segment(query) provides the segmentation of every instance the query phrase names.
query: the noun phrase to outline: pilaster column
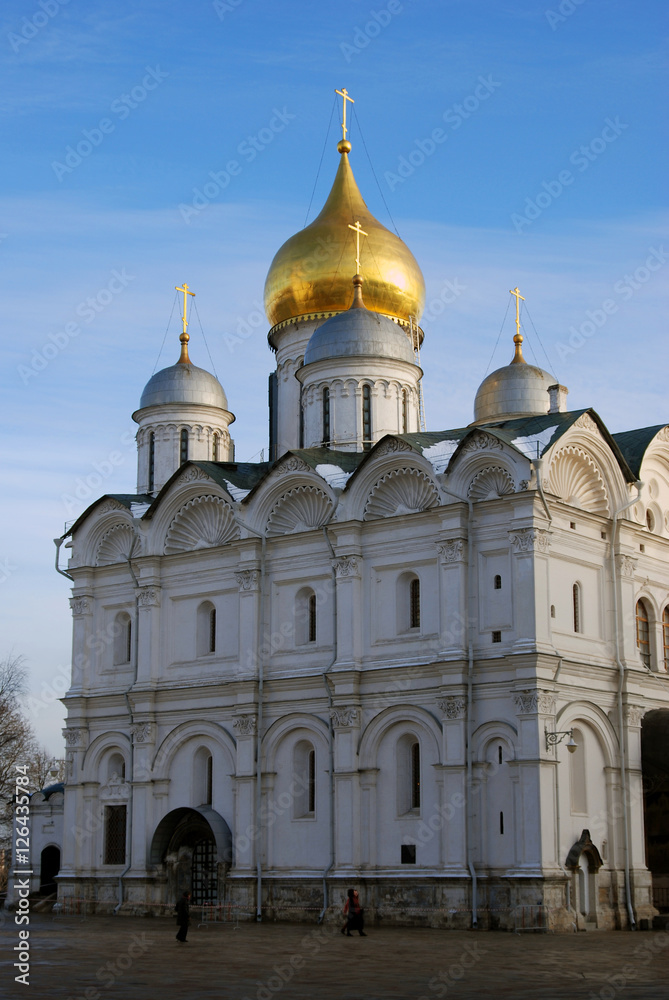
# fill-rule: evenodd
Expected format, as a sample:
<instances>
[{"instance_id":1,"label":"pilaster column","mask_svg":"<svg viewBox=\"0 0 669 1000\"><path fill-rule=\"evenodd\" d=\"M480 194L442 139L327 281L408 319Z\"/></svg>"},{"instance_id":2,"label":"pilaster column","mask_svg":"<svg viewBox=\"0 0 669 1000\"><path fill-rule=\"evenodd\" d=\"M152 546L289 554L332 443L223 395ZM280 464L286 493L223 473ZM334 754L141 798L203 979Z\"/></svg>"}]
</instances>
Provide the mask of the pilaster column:
<instances>
[{"instance_id":1,"label":"pilaster column","mask_svg":"<svg viewBox=\"0 0 669 1000\"><path fill-rule=\"evenodd\" d=\"M553 651L548 624L548 550L550 543L550 532L534 527L522 527L509 532L509 538L514 555L513 562L513 574L515 618L514 626L516 637L513 652L526 652L541 648L547 651Z\"/></svg>"},{"instance_id":2,"label":"pilaster column","mask_svg":"<svg viewBox=\"0 0 669 1000\"><path fill-rule=\"evenodd\" d=\"M622 621L622 631L619 620L613 626L618 629L621 654L624 663L632 667L640 667L641 663L639 651L636 642L636 623L635 576L638 560L627 554L620 553L615 556L617 575L619 617Z\"/></svg>"},{"instance_id":3,"label":"pilaster column","mask_svg":"<svg viewBox=\"0 0 669 1000\"><path fill-rule=\"evenodd\" d=\"M341 705L332 708L331 717L334 730L334 741L335 793L334 797L335 819L335 862L337 868L349 869L357 866L360 858L360 801L358 764L356 750L360 732L361 720L361 711L357 706Z\"/></svg>"},{"instance_id":4,"label":"pilaster column","mask_svg":"<svg viewBox=\"0 0 669 1000\"><path fill-rule=\"evenodd\" d=\"M159 679L161 670L160 647L161 630L160 607L161 587L153 585L140 587L137 593L137 615L135 626L138 630L137 641L137 680L145 683Z\"/></svg>"},{"instance_id":5,"label":"pilaster column","mask_svg":"<svg viewBox=\"0 0 669 1000\"><path fill-rule=\"evenodd\" d=\"M444 866L459 873L467 870L466 823L466 809L472 805L467 803L466 769L466 696L459 693L437 699L437 705L442 715L443 748L442 753L443 764L441 768L442 792L441 812L443 819L441 830L441 859Z\"/></svg>"},{"instance_id":6,"label":"pilaster column","mask_svg":"<svg viewBox=\"0 0 669 1000\"><path fill-rule=\"evenodd\" d=\"M234 864L237 874L254 870L257 851L262 850L260 825L255 816L255 748L257 729L257 715L249 713L236 716L232 722L235 732L237 756L235 781L236 789L235 827L233 833Z\"/></svg>"},{"instance_id":7,"label":"pilaster column","mask_svg":"<svg viewBox=\"0 0 669 1000\"><path fill-rule=\"evenodd\" d=\"M82 693L88 685L88 679L90 672L90 654L86 641L92 631L94 612L94 599L91 592L77 594L70 599L70 606L73 617L72 672L71 693Z\"/></svg>"},{"instance_id":8,"label":"pilaster column","mask_svg":"<svg viewBox=\"0 0 669 1000\"><path fill-rule=\"evenodd\" d=\"M258 641L260 622L260 597L261 577L259 563L255 561L250 565L242 567L235 575L239 590L239 646L240 668L239 675L241 679L252 679L256 676L259 652Z\"/></svg>"},{"instance_id":9,"label":"pilaster column","mask_svg":"<svg viewBox=\"0 0 669 1000\"><path fill-rule=\"evenodd\" d=\"M357 666L360 662L362 646L362 581L361 576L362 558L357 554L338 557L335 561L337 601L337 656L336 667L349 666Z\"/></svg>"},{"instance_id":10,"label":"pilaster column","mask_svg":"<svg viewBox=\"0 0 669 1000\"><path fill-rule=\"evenodd\" d=\"M156 825L152 812L152 800L151 761L155 745L156 727L152 721L137 721L130 730L133 743L133 772L131 776L132 812L131 855L133 871L145 870L150 860L146 855L150 842L147 838L147 831L153 831Z\"/></svg>"},{"instance_id":11,"label":"pilaster column","mask_svg":"<svg viewBox=\"0 0 669 1000\"><path fill-rule=\"evenodd\" d=\"M467 595L467 540L463 537L447 538L437 543L439 560L440 610L440 657L446 659L461 659L466 656L467 640L467 622L466 617Z\"/></svg>"},{"instance_id":12,"label":"pilaster column","mask_svg":"<svg viewBox=\"0 0 669 1000\"><path fill-rule=\"evenodd\" d=\"M558 839L556 808L556 777L557 765L554 748L547 750L545 743L545 731L555 731L556 696L551 690L525 689L516 692L514 698L518 719L519 825L519 856L525 860L519 868L540 873L542 868L557 869Z\"/></svg>"}]
</instances>

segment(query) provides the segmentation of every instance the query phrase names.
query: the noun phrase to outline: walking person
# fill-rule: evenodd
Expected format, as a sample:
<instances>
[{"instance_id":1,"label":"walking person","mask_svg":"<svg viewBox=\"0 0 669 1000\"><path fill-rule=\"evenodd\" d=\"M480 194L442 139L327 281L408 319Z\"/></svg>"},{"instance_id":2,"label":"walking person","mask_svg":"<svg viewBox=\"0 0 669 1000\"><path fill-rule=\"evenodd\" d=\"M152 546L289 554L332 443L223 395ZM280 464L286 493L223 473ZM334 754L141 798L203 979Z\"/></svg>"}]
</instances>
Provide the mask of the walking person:
<instances>
[{"instance_id":1,"label":"walking person","mask_svg":"<svg viewBox=\"0 0 669 1000\"><path fill-rule=\"evenodd\" d=\"M357 890L349 889L347 895L348 897L344 905L343 912L346 918L346 922L341 929L342 934L346 933L346 936L352 936L351 931L357 929L360 936L366 936L364 929L364 911L360 904Z\"/></svg>"},{"instance_id":2,"label":"walking person","mask_svg":"<svg viewBox=\"0 0 669 1000\"><path fill-rule=\"evenodd\" d=\"M185 891L182 896L177 902L175 906L177 923L179 928L175 938L182 943L187 943L187 932L190 921L189 913L190 907L190 899L191 895L190 891Z\"/></svg>"}]
</instances>

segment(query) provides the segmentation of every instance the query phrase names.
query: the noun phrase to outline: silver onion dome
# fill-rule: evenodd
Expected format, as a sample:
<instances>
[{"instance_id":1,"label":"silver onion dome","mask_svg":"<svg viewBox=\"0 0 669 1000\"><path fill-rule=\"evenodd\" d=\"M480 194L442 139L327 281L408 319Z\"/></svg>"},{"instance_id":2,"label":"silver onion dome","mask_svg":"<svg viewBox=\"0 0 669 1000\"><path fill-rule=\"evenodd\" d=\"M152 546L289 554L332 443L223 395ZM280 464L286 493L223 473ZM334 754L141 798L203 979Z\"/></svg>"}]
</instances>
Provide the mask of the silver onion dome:
<instances>
[{"instance_id":1,"label":"silver onion dome","mask_svg":"<svg viewBox=\"0 0 669 1000\"><path fill-rule=\"evenodd\" d=\"M349 309L333 316L315 330L307 346L304 357L304 366L317 361L346 357L375 357L402 361L415 364L414 352L407 334L389 318L369 310L363 305L361 291L362 279L356 276L353 304Z\"/></svg>"},{"instance_id":2,"label":"silver onion dome","mask_svg":"<svg viewBox=\"0 0 669 1000\"><path fill-rule=\"evenodd\" d=\"M155 405L166 404L193 404L217 407L227 410L228 406L226 395L218 379L210 373L188 362L179 362L154 374L143 389L139 409Z\"/></svg>"}]
</instances>

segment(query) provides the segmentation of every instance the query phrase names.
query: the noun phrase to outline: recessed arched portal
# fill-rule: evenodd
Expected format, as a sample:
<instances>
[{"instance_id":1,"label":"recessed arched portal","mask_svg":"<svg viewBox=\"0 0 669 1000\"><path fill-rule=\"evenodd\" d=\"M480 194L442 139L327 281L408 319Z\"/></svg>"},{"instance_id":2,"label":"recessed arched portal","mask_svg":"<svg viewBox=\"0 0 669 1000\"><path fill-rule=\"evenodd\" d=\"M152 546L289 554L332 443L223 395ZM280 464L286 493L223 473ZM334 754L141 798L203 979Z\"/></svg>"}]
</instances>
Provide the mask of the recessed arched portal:
<instances>
[{"instance_id":1,"label":"recessed arched portal","mask_svg":"<svg viewBox=\"0 0 669 1000\"><path fill-rule=\"evenodd\" d=\"M178 808L168 813L159 823L153 835L150 852L150 863L159 868L164 866L168 877L169 898L176 901L185 890L191 891L193 904L217 903L220 873L225 871L232 861L232 837L227 822L211 807L204 805L196 808Z\"/></svg>"},{"instance_id":2,"label":"recessed arched portal","mask_svg":"<svg viewBox=\"0 0 669 1000\"><path fill-rule=\"evenodd\" d=\"M574 875L573 887L575 907L579 916L579 929L597 928L597 874L603 863L600 853L592 841L588 830L584 829L579 840L571 848L565 862L565 868L572 871Z\"/></svg>"},{"instance_id":3,"label":"recessed arched portal","mask_svg":"<svg viewBox=\"0 0 669 1000\"><path fill-rule=\"evenodd\" d=\"M669 740L669 710L663 709L648 712L643 716L641 734L641 749L644 796L644 820L646 855L646 864L652 875L653 904L662 913L669 913L669 773L666 750Z\"/></svg>"},{"instance_id":4,"label":"recessed arched portal","mask_svg":"<svg viewBox=\"0 0 669 1000\"><path fill-rule=\"evenodd\" d=\"M42 849L40 863L40 887L39 891L41 895L51 895L57 891L56 878L60 869L61 851L56 845L50 845Z\"/></svg>"}]
</instances>

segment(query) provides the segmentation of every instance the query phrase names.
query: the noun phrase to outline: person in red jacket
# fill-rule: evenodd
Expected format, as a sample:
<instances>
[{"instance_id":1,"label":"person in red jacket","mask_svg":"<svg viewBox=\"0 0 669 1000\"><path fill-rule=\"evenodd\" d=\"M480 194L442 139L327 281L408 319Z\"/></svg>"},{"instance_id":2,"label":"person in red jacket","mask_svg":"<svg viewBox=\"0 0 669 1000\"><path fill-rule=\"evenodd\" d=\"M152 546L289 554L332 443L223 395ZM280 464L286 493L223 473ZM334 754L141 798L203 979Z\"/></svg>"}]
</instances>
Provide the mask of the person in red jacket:
<instances>
[{"instance_id":1,"label":"person in red jacket","mask_svg":"<svg viewBox=\"0 0 669 1000\"><path fill-rule=\"evenodd\" d=\"M366 936L364 929L364 911L360 904L357 890L349 889L347 893L348 897L343 908L343 912L346 918L346 922L341 929L342 934L346 933L347 936L352 936L351 931L357 929L360 936Z\"/></svg>"}]
</instances>

